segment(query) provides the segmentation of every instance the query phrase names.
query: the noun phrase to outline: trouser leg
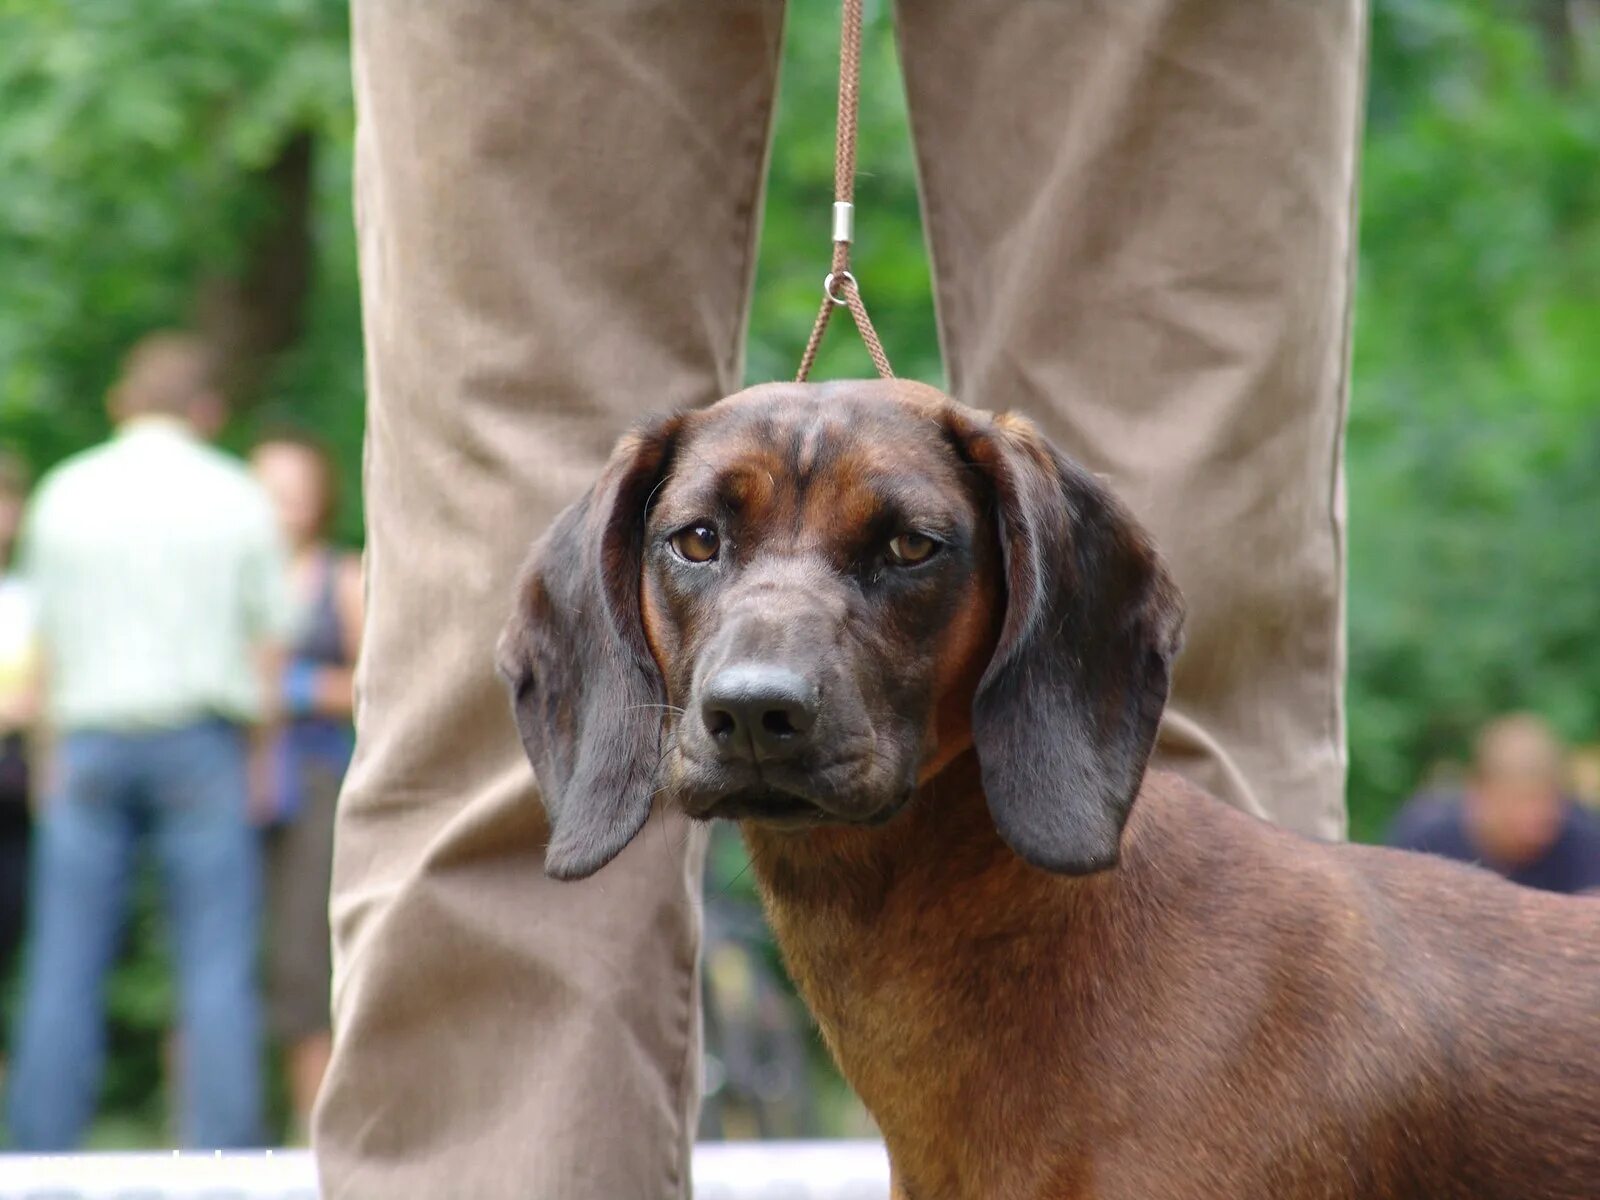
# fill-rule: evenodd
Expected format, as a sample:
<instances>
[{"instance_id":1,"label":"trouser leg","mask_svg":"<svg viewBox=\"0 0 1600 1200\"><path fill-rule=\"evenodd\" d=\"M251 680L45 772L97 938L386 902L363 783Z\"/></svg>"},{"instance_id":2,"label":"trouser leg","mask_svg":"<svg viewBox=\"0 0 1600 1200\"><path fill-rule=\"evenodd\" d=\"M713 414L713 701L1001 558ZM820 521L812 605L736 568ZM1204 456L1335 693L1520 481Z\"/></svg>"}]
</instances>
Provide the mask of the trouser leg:
<instances>
[{"instance_id":1,"label":"trouser leg","mask_svg":"<svg viewBox=\"0 0 1600 1200\"><path fill-rule=\"evenodd\" d=\"M247 783L244 733L217 721L153 737L149 749L148 786L155 819L155 847L160 867L178 976L181 1040L181 1139L185 1146L208 1149L253 1147L263 1140L262 1021L257 967L261 927L260 847L247 815Z\"/></svg>"},{"instance_id":2,"label":"trouser leg","mask_svg":"<svg viewBox=\"0 0 1600 1200\"><path fill-rule=\"evenodd\" d=\"M35 838L28 940L22 979L22 997L8 1085L8 1116L13 1148L33 1152L61 1152L76 1149L95 1114L105 1056L104 982L112 964L126 910L136 833L127 805L129 762L120 739L99 735L68 734L57 749L58 794L50 797Z\"/></svg>"},{"instance_id":3,"label":"trouser leg","mask_svg":"<svg viewBox=\"0 0 1600 1200\"><path fill-rule=\"evenodd\" d=\"M367 504L369 617L359 675L358 750L338 812L333 895L335 1052L313 1131L326 1196L661 1197L685 1192L696 1078L699 839L677 818L656 817L618 862L585 883L553 884L540 874L546 825L491 661L518 564L533 536L591 480L622 428L652 410L706 403L737 386L782 19L780 0L524 0L362 0L355 5L358 205L368 376Z\"/></svg>"},{"instance_id":4,"label":"trouser leg","mask_svg":"<svg viewBox=\"0 0 1600 1200\"><path fill-rule=\"evenodd\" d=\"M1187 598L1190 619L1157 758L1227 799L1304 832L1337 837L1344 831L1342 446L1357 150L1364 83L1365 11L1358 0L899 0L900 37L935 271L941 336L954 392L967 404L1029 414L1067 451L1107 477L1154 533Z\"/></svg>"}]
</instances>

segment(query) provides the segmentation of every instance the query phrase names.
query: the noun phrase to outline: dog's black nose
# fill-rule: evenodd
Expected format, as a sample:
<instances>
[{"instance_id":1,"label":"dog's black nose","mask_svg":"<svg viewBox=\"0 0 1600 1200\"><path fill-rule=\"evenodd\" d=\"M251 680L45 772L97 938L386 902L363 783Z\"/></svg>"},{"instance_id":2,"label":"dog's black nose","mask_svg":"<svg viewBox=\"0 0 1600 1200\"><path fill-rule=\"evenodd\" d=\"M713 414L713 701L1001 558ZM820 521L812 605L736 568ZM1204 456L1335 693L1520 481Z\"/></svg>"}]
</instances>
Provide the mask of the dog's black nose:
<instances>
[{"instance_id":1,"label":"dog's black nose","mask_svg":"<svg viewBox=\"0 0 1600 1200\"><path fill-rule=\"evenodd\" d=\"M791 756L805 745L818 715L818 690L799 673L782 667L749 663L723 669L706 683L700 708L705 727L725 758L774 762Z\"/></svg>"}]
</instances>

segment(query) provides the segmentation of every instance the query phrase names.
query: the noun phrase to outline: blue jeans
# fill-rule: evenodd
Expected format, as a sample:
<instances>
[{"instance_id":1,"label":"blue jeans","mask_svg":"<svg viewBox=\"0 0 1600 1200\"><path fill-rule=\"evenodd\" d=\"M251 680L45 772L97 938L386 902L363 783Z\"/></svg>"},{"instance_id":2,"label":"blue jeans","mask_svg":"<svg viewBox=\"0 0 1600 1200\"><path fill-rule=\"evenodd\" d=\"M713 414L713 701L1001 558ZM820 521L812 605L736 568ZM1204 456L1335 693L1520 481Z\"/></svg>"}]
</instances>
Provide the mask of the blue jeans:
<instances>
[{"instance_id":1,"label":"blue jeans","mask_svg":"<svg viewBox=\"0 0 1600 1200\"><path fill-rule=\"evenodd\" d=\"M257 841L248 821L245 737L237 727L215 720L172 731L133 735L96 732L69 733L58 746L57 787L36 836L29 940L7 1105L13 1145L23 1151L63 1151L77 1146L95 1112L105 1053L104 983L120 940L138 848L147 841L160 870L178 977L181 1035L181 1138L188 1147L224 1148L260 1145L262 1127L260 1006L256 978L260 876Z\"/></svg>"}]
</instances>

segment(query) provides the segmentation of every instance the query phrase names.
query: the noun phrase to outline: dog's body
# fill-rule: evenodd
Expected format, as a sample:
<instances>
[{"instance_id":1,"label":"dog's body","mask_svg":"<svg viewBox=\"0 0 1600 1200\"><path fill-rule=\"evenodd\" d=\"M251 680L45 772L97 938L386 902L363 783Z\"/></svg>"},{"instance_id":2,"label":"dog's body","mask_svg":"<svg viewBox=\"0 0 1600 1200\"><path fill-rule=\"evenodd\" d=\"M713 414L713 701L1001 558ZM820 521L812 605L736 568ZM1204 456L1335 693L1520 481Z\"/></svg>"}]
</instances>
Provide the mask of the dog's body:
<instances>
[{"instance_id":1,"label":"dog's body","mask_svg":"<svg viewBox=\"0 0 1600 1200\"><path fill-rule=\"evenodd\" d=\"M1310 843L1224 806L1169 775L1152 773L1132 812L1117 869L1073 879L1029 867L995 836L970 759L937 782L941 804L917 803L886 829L774 833L746 823L754 865L789 966L844 1072L882 1127L906 1200L1001 1196L1029 1200L1201 1200L1595 1198L1600 1185L1600 904L1514 888L1484 872L1397 851Z\"/></svg>"},{"instance_id":2,"label":"dog's body","mask_svg":"<svg viewBox=\"0 0 1600 1200\"><path fill-rule=\"evenodd\" d=\"M843 1070L883 1127L902 1200L1388 1200L1468 1197L1570 1200L1600 1196L1600 901L1550 897L1420 855L1307 842L1229 809L1168 776L1144 773L1177 647L1182 604L1136 523L1099 486L1020 423L971 412L913 384L763 389L663 423L622 445L599 484L536 548L500 656L552 821L547 869L563 877L594 872L640 829L659 795L697 817L740 818L780 945Z\"/></svg>"}]
</instances>

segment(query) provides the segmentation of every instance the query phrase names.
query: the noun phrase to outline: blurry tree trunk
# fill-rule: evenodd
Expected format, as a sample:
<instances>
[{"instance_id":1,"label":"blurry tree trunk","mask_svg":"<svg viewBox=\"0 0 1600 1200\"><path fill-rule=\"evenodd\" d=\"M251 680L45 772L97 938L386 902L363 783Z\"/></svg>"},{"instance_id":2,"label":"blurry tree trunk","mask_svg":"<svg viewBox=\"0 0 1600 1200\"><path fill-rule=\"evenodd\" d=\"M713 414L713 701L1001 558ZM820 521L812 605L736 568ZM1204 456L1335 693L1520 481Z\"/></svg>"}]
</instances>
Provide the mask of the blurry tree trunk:
<instances>
[{"instance_id":1,"label":"blurry tree trunk","mask_svg":"<svg viewBox=\"0 0 1600 1200\"><path fill-rule=\"evenodd\" d=\"M1578 79L1584 67L1584 39L1593 37L1600 26L1600 5L1594 0L1532 0L1532 14L1539 29L1545 57L1547 77L1558 91L1568 90Z\"/></svg>"},{"instance_id":2,"label":"blurry tree trunk","mask_svg":"<svg viewBox=\"0 0 1600 1200\"><path fill-rule=\"evenodd\" d=\"M294 342L300 333L313 269L312 213L313 137L309 131L298 132L285 143L274 162L261 173L257 184L268 210L250 237L238 273L204 280L197 295L196 326L215 346L221 360L223 387L234 406L245 406L255 400L270 371L274 357Z\"/></svg>"}]
</instances>

